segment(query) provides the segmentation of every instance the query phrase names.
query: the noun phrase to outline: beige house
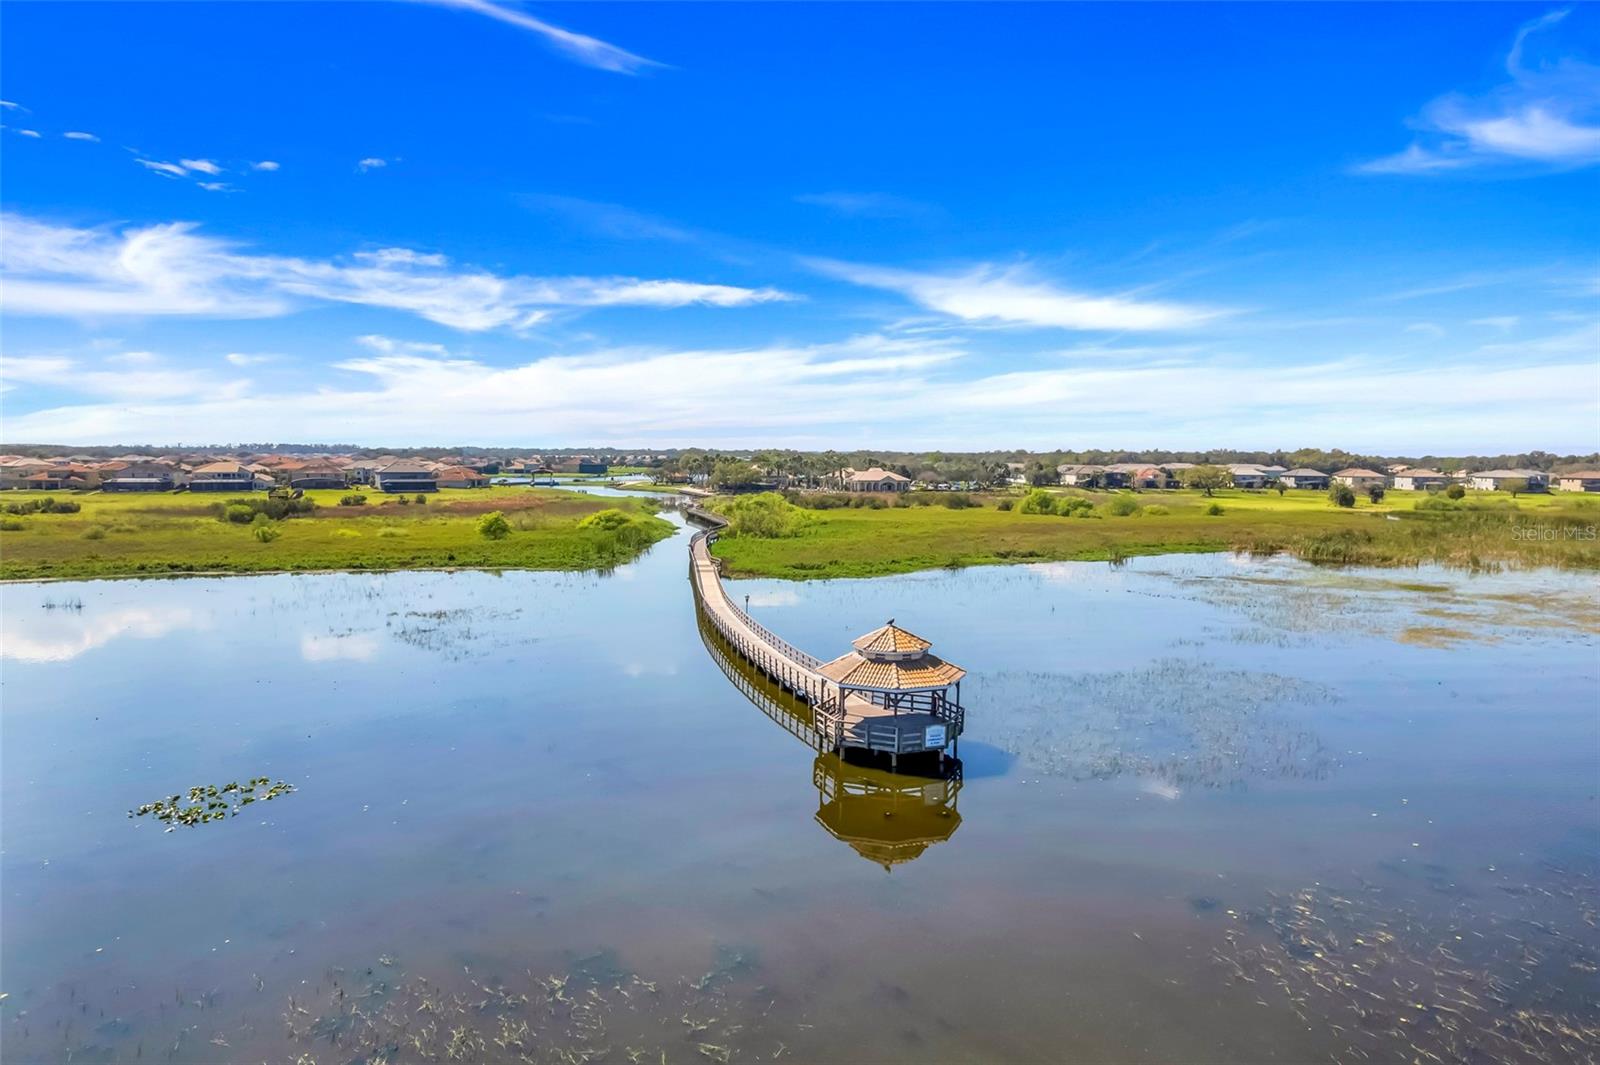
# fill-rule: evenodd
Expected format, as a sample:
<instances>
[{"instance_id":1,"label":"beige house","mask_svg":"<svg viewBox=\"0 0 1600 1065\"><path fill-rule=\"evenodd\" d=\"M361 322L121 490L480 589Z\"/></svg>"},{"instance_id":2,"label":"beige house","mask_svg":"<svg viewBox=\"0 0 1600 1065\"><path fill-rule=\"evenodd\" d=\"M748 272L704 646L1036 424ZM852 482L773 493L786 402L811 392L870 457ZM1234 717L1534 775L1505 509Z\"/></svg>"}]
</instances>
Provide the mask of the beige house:
<instances>
[{"instance_id":1,"label":"beige house","mask_svg":"<svg viewBox=\"0 0 1600 1065\"><path fill-rule=\"evenodd\" d=\"M1446 487L1451 480L1448 476L1438 471L1419 469L1404 468L1394 475L1393 487L1397 490L1408 491L1419 491L1436 490Z\"/></svg>"},{"instance_id":2,"label":"beige house","mask_svg":"<svg viewBox=\"0 0 1600 1065\"><path fill-rule=\"evenodd\" d=\"M844 488L848 491L873 492L898 492L908 490L911 484L911 478L876 466L862 471L848 470L844 479Z\"/></svg>"},{"instance_id":3,"label":"beige house","mask_svg":"<svg viewBox=\"0 0 1600 1065\"><path fill-rule=\"evenodd\" d=\"M235 461L218 461L196 467L190 474L190 490L195 491L252 491L257 485L254 471Z\"/></svg>"},{"instance_id":4,"label":"beige house","mask_svg":"<svg viewBox=\"0 0 1600 1065\"><path fill-rule=\"evenodd\" d=\"M1365 468L1346 468L1336 472L1331 476L1334 482L1345 485L1358 490L1364 490L1371 487L1384 487L1387 483L1387 478L1385 474Z\"/></svg>"},{"instance_id":5,"label":"beige house","mask_svg":"<svg viewBox=\"0 0 1600 1065\"><path fill-rule=\"evenodd\" d=\"M1583 471L1556 475L1555 485L1559 491L1587 492L1600 492L1600 471Z\"/></svg>"},{"instance_id":6,"label":"beige house","mask_svg":"<svg viewBox=\"0 0 1600 1065\"><path fill-rule=\"evenodd\" d=\"M1528 469L1497 469L1475 472L1470 475L1469 486L1475 490L1486 491L1502 490L1505 484L1512 481L1524 481L1528 492L1542 492L1549 488L1549 475L1541 471Z\"/></svg>"},{"instance_id":7,"label":"beige house","mask_svg":"<svg viewBox=\"0 0 1600 1065\"><path fill-rule=\"evenodd\" d=\"M438 488L470 488L487 487L490 483L490 478L479 471L462 466L449 466L435 472L436 480Z\"/></svg>"}]
</instances>

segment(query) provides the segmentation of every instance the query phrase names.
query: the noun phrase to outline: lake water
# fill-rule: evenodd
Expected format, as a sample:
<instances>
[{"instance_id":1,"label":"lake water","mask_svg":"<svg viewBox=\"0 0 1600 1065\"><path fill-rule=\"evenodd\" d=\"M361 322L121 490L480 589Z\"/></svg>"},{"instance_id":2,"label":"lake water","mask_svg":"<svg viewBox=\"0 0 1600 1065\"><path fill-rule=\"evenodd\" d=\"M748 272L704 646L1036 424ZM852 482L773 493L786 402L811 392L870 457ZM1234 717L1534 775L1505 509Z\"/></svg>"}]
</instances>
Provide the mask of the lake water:
<instances>
[{"instance_id":1,"label":"lake water","mask_svg":"<svg viewBox=\"0 0 1600 1065\"><path fill-rule=\"evenodd\" d=\"M738 583L765 625L825 658L891 616L969 670L960 780L895 777L817 757L740 692L753 685L696 626L682 534L614 573L316 575L7 586L3 598L1 1037L7 1061L1030 1061L1593 1060L1600 1051L1600 589L1593 576L1314 569L1291 561L1191 556L935 572L864 581ZM172 828L129 810L193 787L263 777L295 790L220 821Z\"/></svg>"}]
</instances>

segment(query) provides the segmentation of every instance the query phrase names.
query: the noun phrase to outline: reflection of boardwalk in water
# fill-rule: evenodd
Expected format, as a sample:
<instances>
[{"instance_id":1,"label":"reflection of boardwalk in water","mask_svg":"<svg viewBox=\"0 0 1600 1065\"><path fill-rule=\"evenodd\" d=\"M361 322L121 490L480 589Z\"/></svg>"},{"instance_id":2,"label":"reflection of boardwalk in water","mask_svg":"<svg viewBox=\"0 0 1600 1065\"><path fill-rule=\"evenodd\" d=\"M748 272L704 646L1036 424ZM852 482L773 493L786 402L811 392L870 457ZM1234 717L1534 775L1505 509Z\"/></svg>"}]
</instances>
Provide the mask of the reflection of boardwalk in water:
<instances>
[{"instance_id":1,"label":"reflection of boardwalk in water","mask_svg":"<svg viewBox=\"0 0 1600 1065\"><path fill-rule=\"evenodd\" d=\"M892 767L898 768L901 756L935 755L942 760L948 748L954 754L965 723L959 688L966 671L931 654L931 643L889 622L852 642L852 650L827 663L797 648L765 628L732 602L721 582L719 565L708 549L725 521L712 513L691 509L690 516L712 527L695 534L690 541L690 575L701 617L717 631L731 652L811 707L810 724L826 750L841 752L851 749L887 754Z\"/></svg>"},{"instance_id":2,"label":"reflection of boardwalk in water","mask_svg":"<svg viewBox=\"0 0 1600 1065\"><path fill-rule=\"evenodd\" d=\"M827 831L869 860L886 868L918 858L930 845L948 840L960 825L957 801L962 782L961 760L949 756L933 764L939 775L923 777L852 764L842 755L831 751L828 738L817 727L813 708L737 656L702 612L697 627L712 659L740 692L777 724L818 752L813 764L813 781L819 793L816 821Z\"/></svg>"}]
</instances>

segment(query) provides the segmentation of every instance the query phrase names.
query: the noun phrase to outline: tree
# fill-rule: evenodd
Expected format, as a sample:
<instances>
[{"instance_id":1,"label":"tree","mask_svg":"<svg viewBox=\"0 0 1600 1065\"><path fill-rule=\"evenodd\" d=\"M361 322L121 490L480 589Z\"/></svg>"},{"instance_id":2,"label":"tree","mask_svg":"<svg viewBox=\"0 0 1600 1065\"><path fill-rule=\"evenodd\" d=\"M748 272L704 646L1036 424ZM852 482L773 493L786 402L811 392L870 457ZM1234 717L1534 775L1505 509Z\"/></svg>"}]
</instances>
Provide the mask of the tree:
<instances>
[{"instance_id":1,"label":"tree","mask_svg":"<svg viewBox=\"0 0 1600 1065\"><path fill-rule=\"evenodd\" d=\"M1275 481L1274 486L1281 498L1287 491L1287 486L1280 481Z\"/></svg>"},{"instance_id":2,"label":"tree","mask_svg":"<svg viewBox=\"0 0 1600 1065\"><path fill-rule=\"evenodd\" d=\"M1501 486L1502 490L1509 492L1514 500L1519 494L1528 491L1528 483L1526 479L1520 478L1512 478L1502 481Z\"/></svg>"},{"instance_id":3,"label":"tree","mask_svg":"<svg viewBox=\"0 0 1600 1065\"><path fill-rule=\"evenodd\" d=\"M720 489L752 484L759 479L759 471L752 464L733 459L719 459L712 468L710 478L712 486Z\"/></svg>"},{"instance_id":4,"label":"tree","mask_svg":"<svg viewBox=\"0 0 1600 1065\"><path fill-rule=\"evenodd\" d=\"M1339 507L1349 508L1355 506L1356 498L1354 490L1348 485L1339 483L1331 486L1328 493L1330 501Z\"/></svg>"},{"instance_id":5,"label":"tree","mask_svg":"<svg viewBox=\"0 0 1600 1065\"><path fill-rule=\"evenodd\" d=\"M484 514L477 523L477 530L484 538L492 540L501 540L509 536L512 528L502 511L494 511Z\"/></svg>"},{"instance_id":6,"label":"tree","mask_svg":"<svg viewBox=\"0 0 1600 1065\"><path fill-rule=\"evenodd\" d=\"M1370 485L1367 489L1369 501L1374 504L1381 502L1385 495L1385 490L1383 486L1377 485Z\"/></svg>"},{"instance_id":7,"label":"tree","mask_svg":"<svg viewBox=\"0 0 1600 1065\"><path fill-rule=\"evenodd\" d=\"M1459 483L1451 483L1445 490L1446 497L1452 500L1458 500L1463 498L1466 493L1464 486Z\"/></svg>"},{"instance_id":8,"label":"tree","mask_svg":"<svg viewBox=\"0 0 1600 1065\"><path fill-rule=\"evenodd\" d=\"M1220 466L1202 464L1183 470L1180 476L1180 481L1185 487L1202 490L1205 496L1212 496L1214 490L1232 485L1232 477L1228 470Z\"/></svg>"}]
</instances>

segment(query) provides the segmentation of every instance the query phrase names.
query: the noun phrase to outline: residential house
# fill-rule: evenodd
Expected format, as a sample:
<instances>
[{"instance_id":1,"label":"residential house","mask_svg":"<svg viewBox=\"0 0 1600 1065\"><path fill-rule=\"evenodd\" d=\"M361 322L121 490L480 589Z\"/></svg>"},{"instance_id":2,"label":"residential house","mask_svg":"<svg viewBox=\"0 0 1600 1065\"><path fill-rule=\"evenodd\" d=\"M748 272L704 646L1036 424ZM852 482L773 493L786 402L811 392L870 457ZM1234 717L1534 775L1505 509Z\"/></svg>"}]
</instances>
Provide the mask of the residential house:
<instances>
[{"instance_id":1,"label":"residential house","mask_svg":"<svg viewBox=\"0 0 1600 1065\"><path fill-rule=\"evenodd\" d=\"M1373 487L1386 487L1387 481L1385 474L1365 468L1345 468L1335 472L1332 476L1333 481L1350 487L1359 491L1363 491Z\"/></svg>"},{"instance_id":2,"label":"residential house","mask_svg":"<svg viewBox=\"0 0 1600 1065\"><path fill-rule=\"evenodd\" d=\"M189 484L191 491L254 491L258 486L256 473L241 463L226 460L205 464L195 468L190 475ZM268 477L267 484L272 483Z\"/></svg>"},{"instance_id":3,"label":"residential house","mask_svg":"<svg viewBox=\"0 0 1600 1065\"><path fill-rule=\"evenodd\" d=\"M372 472L372 482L378 490L389 493L435 492L438 487L436 474L431 465L411 459L397 459Z\"/></svg>"},{"instance_id":4,"label":"residential house","mask_svg":"<svg viewBox=\"0 0 1600 1065\"><path fill-rule=\"evenodd\" d=\"M487 487L490 483L490 478L482 473L464 466L449 466L436 472L436 480L438 488L472 488Z\"/></svg>"},{"instance_id":5,"label":"residential house","mask_svg":"<svg viewBox=\"0 0 1600 1065\"><path fill-rule=\"evenodd\" d=\"M287 483L292 488L304 490L309 489L340 489L348 486L348 479L344 470L330 462L315 461L303 464L287 472Z\"/></svg>"},{"instance_id":6,"label":"residential house","mask_svg":"<svg viewBox=\"0 0 1600 1065\"><path fill-rule=\"evenodd\" d=\"M1590 492L1600 492L1600 471L1584 471L1560 474L1555 477L1556 488L1561 491Z\"/></svg>"},{"instance_id":7,"label":"residential house","mask_svg":"<svg viewBox=\"0 0 1600 1065\"><path fill-rule=\"evenodd\" d=\"M1436 491L1447 486L1451 479L1442 472L1424 469L1403 468L1394 475L1393 486L1396 490L1409 491Z\"/></svg>"},{"instance_id":8,"label":"residential house","mask_svg":"<svg viewBox=\"0 0 1600 1065\"><path fill-rule=\"evenodd\" d=\"M1486 491L1502 490L1506 483L1519 480L1526 483L1526 490L1532 492L1546 491L1549 486L1549 475L1542 471L1527 469L1498 469L1471 473L1468 485L1475 490Z\"/></svg>"},{"instance_id":9,"label":"residential house","mask_svg":"<svg viewBox=\"0 0 1600 1065\"><path fill-rule=\"evenodd\" d=\"M1286 471L1279 475L1278 481L1286 487L1300 489L1326 489L1329 485L1329 476L1321 471L1304 468L1299 468Z\"/></svg>"},{"instance_id":10,"label":"residential house","mask_svg":"<svg viewBox=\"0 0 1600 1065\"><path fill-rule=\"evenodd\" d=\"M1092 487L1101 483L1105 468L1099 465L1077 464L1064 464L1056 467L1062 485L1077 487Z\"/></svg>"},{"instance_id":11,"label":"residential house","mask_svg":"<svg viewBox=\"0 0 1600 1065\"><path fill-rule=\"evenodd\" d=\"M1169 473L1162 468L1153 466L1145 466L1133 472L1130 476L1129 482L1131 487L1150 489L1166 488L1176 483Z\"/></svg>"},{"instance_id":12,"label":"residential house","mask_svg":"<svg viewBox=\"0 0 1600 1065\"><path fill-rule=\"evenodd\" d=\"M1230 473L1234 487L1246 489L1258 489L1267 487L1271 479L1265 469L1259 464L1242 463L1244 464L1231 464L1225 467Z\"/></svg>"},{"instance_id":13,"label":"residential house","mask_svg":"<svg viewBox=\"0 0 1600 1065\"><path fill-rule=\"evenodd\" d=\"M908 490L911 484L911 478L879 467L872 467L862 471L848 470L843 483L845 490L861 492L899 492Z\"/></svg>"},{"instance_id":14,"label":"residential house","mask_svg":"<svg viewBox=\"0 0 1600 1065\"><path fill-rule=\"evenodd\" d=\"M187 478L175 465L153 461L112 461L101 465L98 470L101 490L108 492L153 491L169 491L186 482Z\"/></svg>"}]
</instances>

